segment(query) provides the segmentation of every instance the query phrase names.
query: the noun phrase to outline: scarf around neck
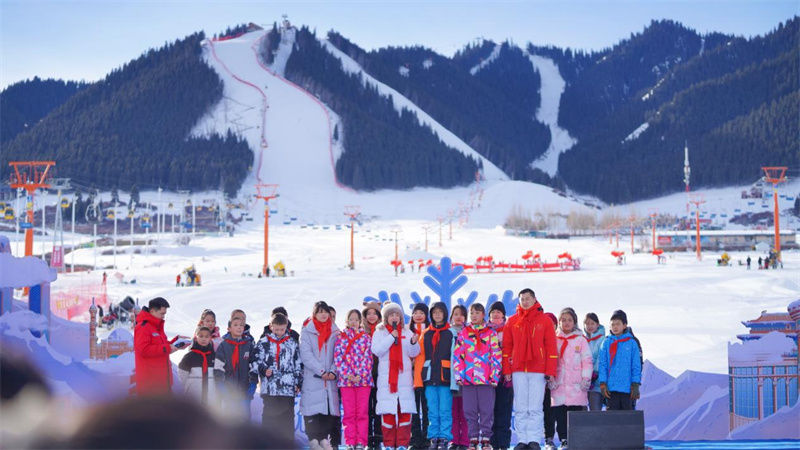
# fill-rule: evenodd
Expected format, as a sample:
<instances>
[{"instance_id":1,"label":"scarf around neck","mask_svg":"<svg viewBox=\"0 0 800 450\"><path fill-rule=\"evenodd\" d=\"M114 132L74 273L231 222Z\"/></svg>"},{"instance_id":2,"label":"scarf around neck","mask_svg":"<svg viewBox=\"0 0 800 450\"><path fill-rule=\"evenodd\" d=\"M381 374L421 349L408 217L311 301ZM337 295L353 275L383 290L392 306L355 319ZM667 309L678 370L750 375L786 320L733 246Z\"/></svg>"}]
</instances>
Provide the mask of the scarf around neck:
<instances>
[{"instance_id":1,"label":"scarf around neck","mask_svg":"<svg viewBox=\"0 0 800 450\"><path fill-rule=\"evenodd\" d=\"M445 330L450 330L450 323L445 323L442 327L437 327L434 325L432 325L427 329L433 331L432 342L432 348L435 353L440 339L440 333Z\"/></svg>"},{"instance_id":2,"label":"scarf around neck","mask_svg":"<svg viewBox=\"0 0 800 450\"><path fill-rule=\"evenodd\" d=\"M386 324L386 328L390 335L393 331L397 330L398 336L395 343L392 344L390 348L389 363L389 379L390 393L396 393L398 389L398 385L399 373L404 370L402 343L403 338L402 331L403 326L399 325L396 328Z\"/></svg>"},{"instance_id":3,"label":"scarf around neck","mask_svg":"<svg viewBox=\"0 0 800 450\"><path fill-rule=\"evenodd\" d=\"M316 318L312 318L315 328L318 332L318 347L321 352L324 345L330 337L332 332L332 323L330 319L324 322L319 322Z\"/></svg>"}]
</instances>

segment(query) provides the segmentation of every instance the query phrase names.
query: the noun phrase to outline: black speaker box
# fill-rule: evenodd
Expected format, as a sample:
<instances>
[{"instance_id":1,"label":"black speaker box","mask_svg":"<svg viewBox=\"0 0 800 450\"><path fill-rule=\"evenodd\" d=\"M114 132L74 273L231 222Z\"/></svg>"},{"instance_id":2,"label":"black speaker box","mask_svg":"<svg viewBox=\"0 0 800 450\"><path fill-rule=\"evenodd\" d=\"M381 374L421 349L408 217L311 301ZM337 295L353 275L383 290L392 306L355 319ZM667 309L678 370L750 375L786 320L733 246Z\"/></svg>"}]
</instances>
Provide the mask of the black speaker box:
<instances>
[{"instance_id":1,"label":"black speaker box","mask_svg":"<svg viewBox=\"0 0 800 450\"><path fill-rule=\"evenodd\" d=\"M570 450L641 449L645 449L644 438L644 417L642 411L568 411L568 441Z\"/></svg>"}]
</instances>

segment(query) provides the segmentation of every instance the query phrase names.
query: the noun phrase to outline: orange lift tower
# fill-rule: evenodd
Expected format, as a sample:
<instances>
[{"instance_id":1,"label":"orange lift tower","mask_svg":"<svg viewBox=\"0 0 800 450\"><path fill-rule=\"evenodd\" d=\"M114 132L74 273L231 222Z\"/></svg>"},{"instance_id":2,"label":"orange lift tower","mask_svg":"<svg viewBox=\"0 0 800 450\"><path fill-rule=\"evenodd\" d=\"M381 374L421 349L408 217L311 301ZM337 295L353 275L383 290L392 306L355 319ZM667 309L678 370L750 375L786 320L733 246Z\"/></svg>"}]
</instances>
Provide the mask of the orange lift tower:
<instances>
[{"instance_id":1,"label":"orange lift tower","mask_svg":"<svg viewBox=\"0 0 800 450\"><path fill-rule=\"evenodd\" d=\"M649 215L651 219L652 233L652 251L656 250L657 246L656 237L656 231L655 233L656 227L657 218L658 214L656 209L652 209Z\"/></svg>"},{"instance_id":2,"label":"orange lift tower","mask_svg":"<svg viewBox=\"0 0 800 450\"><path fill-rule=\"evenodd\" d=\"M257 191L256 198L262 199L265 201L264 224L264 264L262 270L262 275L267 276L269 267L268 252L268 234L269 229L268 225L269 215L269 200L276 198L278 185L276 184L268 184L258 183L256 186Z\"/></svg>"},{"instance_id":3,"label":"orange lift tower","mask_svg":"<svg viewBox=\"0 0 800 450\"><path fill-rule=\"evenodd\" d=\"M24 188L27 192L27 221L20 226L25 229L25 256L31 256L33 251L33 234L34 212L33 201L36 189L51 187L48 181L50 177L49 169L55 165L55 161L15 161L8 164L15 170L11 175L10 188Z\"/></svg>"},{"instance_id":4,"label":"orange lift tower","mask_svg":"<svg viewBox=\"0 0 800 450\"><path fill-rule=\"evenodd\" d=\"M696 246L697 260L699 261L702 259L701 254L700 221L699 218L700 205L706 202L700 194L690 194L690 203L695 205L696 211Z\"/></svg>"},{"instance_id":5,"label":"orange lift tower","mask_svg":"<svg viewBox=\"0 0 800 450\"><path fill-rule=\"evenodd\" d=\"M634 226L637 220L637 218L633 213L628 219L628 220L630 224L630 237L631 251L631 255L633 255L634 251Z\"/></svg>"},{"instance_id":6,"label":"orange lift tower","mask_svg":"<svg viewBox=\"0 0 800 450\"><path fill-rule=\"evenodd\" d=\"M764 182L772 183L773 187L774 211L774 242L775 240L774 248L778 261L781 261L780 230L778 196L777 187L778 184L786 181L786 175L787 167L762 167L765 173Z\"/></svg>"},{"instance_id":7,"label":"orange lift tower","mask_svg":"<svg viewBox=\"0 0 800 450\"><path fill-rule=\"evenodd\" d=\"M345 210L344 214L349 217L350 223L350 262L349 266L351 270L354 270L354 228L357 218L360 213L360 207L353 205L345 206Z\"/></svg>"}]
</instances>

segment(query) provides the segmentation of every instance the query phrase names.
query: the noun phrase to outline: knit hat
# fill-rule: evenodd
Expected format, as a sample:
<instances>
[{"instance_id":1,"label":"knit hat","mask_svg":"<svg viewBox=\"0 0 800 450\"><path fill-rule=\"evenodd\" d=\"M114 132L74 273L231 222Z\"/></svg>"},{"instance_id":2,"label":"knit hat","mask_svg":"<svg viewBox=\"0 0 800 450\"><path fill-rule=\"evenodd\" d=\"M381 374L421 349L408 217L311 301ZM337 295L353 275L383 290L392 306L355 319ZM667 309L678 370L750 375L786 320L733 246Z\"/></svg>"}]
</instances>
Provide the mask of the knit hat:
<instances>
[{"instance_id":1,"label":"knit hat","mask_svg":"<svg viewBox=\"0 0 800 450\"><path fill-rule=\"evenodd\" d=\"M448 310L446 305L444 302L438 301L433 304L430 308L430 319L431 323L435 322L433 318L433 311L437 309L441 310L443 313L443 322L446 323L448 322Z\"/></svg>"},{"instance_id":2,"label":"knit hat","mask_svg":"<svg viewBox=\"0 0 800 450\"><path fill-rule=\"evenodd\" d=\"M616 320L620 320L625 325L627 325L628 321L627 320L627 316L625 312L621 310L617 310L615 311L614 311L611 317L611 321Z\"/></svg>"},{"instance_id":3,"label":"knit hat","mask_svg":"<svg viewBox=\"0 0 800 450\"><path fill-rule=\"evenodd\" d=\"M429 309L428 306L424 303L418 303L414 305L413 309L412 314L418 311L422 311L425 315L427 317L429 313Z\"/></svg>"},{"instance_id":4,"label":"knit hat","mask_svg":"<svg viewBox=\"0 0 800 450\"><path fill-rule=\"evenodd\" d=\"M547 312L543 314L550 319L554 325L558 325L558 321L556 317L553 313Z\"/></svg>"},{"instance_id":5,"label":"knit hat","mask_svg":"<svg viewBox=\"0 0 800 450\"><path fill-rule=\"evenodd\" d=\"M387 300L384 304L381 310L381 316L383 320L384 325L391 325L387 323L389 314L395 312L399 314L400 318L399 325L404 325L404 317L402 307L396 303Z\"/></svg>"},{"instance_id":6,"label":"knit hat","mask_svg":"<svg viewBox=\"0 0 800 450\"><path fill-rule=\"evenodd\" d=\"M492 312L496 310L501 312L505 318L506 314L506 312L505 305L500 301L496 301L490 306L489 310L489 314L490 316Z\"/></svg>"}]
</instances>

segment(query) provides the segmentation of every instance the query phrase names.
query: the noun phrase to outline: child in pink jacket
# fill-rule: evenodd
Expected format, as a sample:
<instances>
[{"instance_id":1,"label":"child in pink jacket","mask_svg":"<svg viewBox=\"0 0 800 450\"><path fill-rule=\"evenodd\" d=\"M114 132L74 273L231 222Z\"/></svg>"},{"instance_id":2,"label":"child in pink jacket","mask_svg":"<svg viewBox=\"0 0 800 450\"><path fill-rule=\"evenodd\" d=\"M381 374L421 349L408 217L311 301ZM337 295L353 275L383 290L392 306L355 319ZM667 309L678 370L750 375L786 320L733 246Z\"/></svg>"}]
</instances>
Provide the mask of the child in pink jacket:
<instances>
[{"instance_id":1,"label":"child in pink jacket","mask_svg":"<svg viewBox=\"0 0 800 450\"><path fill-rule=\"evenodd\" d=\"M347 327L338 335L334 348L334 362L338 375L338 380L344 412L342 423L344 427L346 445L350 448L355 447L366 448L368 443L368 411L370 391L373 385L372 370L373 361L371 350L371 336L361 328L362 317L358 310L354 309L348 312L347 319Z\"/></svg>"},{"instance_id":2,"label":"child in pink jacket","mask_svg":"<svg viewBox=\"0 0 800 450\"><path fill-rule=\"evenodd\" d=\"M590 346L585 338L577 327L577 316L573 308L564 308L559 315L559 326L556 332L558 356L557 376L548 382L551 393L551 406L555 415L557 431L561 444L561 448L567 448L567 411L578 411L585 410L588 402L587 393L590 387L593 370L593 363ZM553 441L553 436L545 436L545 449L554 448Z\"/></svg>"},{"instance_id":3,"label":"child in pink jacket","mask_svg":"<svg viewBox=\"0 0 800 450\"><path fill-rule=\"evenodd\" d=\"M483 450L491 450L492 427L494 418L495 388L500 380L502 365L502 353L497 332L485 324L485 306L474 302L470 307L470 325L464 328L458 335L453 356L453 365L455 380L462 390L464 414L468 424L468 433L470 441L469 450L476 450L479 444Z\"/></svg>"}]
</instances>

